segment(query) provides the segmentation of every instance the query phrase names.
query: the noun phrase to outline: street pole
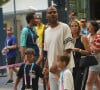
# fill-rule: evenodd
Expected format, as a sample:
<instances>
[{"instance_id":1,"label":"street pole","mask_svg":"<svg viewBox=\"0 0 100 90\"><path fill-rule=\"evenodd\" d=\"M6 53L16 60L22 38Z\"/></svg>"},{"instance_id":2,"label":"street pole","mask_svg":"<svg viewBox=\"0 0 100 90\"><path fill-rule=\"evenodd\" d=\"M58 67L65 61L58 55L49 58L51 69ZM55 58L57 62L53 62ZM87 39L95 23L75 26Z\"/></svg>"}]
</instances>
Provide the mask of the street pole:
<instances>
[{"instance_id":1,"label":"street pole","mask_svg":"<svg viewBox=\"0 0 100 90\"><path fill-rule=\"evenodd\" d=\"M86 0L84 0L84 18L86 18L85 16L86 10L85 12L86 4Z\"/></svg>"},{"instance_id":2,"label":"street pole","mask_svg":"<svg viewBox=\"0 0 100 90\"><path fill-rule=\"evenodd\" d=\"M65 0L66 4L65 9L67 13L67 23L69 23L69 15L70 5L68 4L70 4L69 0Z\"/></svg>"},{"instance_id":3,"label":"street pole","mask_svg":"<svg viewBox=\"0 0 100 90\"><path fill-rule=\"evenodd\" d=\"M87 17L89 21L90 19L90 0L88 0L87 9L88 7L88 16Z\"/></svg>"},{"instance_id":4,"label":"street pole","mask_svg":"<svg viewBox=\"0 0 100 90\"><path fill-rule=\"evenodd\" d=\"M13 22L14 26L14 33L16 37L17 35L17 24L16 20L17 22L16 17L16 2L17 1L13 0L14 10L14 16L13 20L14 24Z\"/></svg>"},{"instance_id":5,"label":"street pole","mask_svg":"<svg viewBox=\"0 0 100 90\"><path fill-rule=\"evenodd\" d=\"M4 42L5 44L4 40L5 42L5 30L3 30L3 12L1 6L0 9L0 52L4 47ZM1 52L0 53L0 66L5 66L6 65L6 61L4 56L3 56ZM7 73L6 69L1 69L0 71L0 75L1 74Z\"/></svg>"}]
</instances>

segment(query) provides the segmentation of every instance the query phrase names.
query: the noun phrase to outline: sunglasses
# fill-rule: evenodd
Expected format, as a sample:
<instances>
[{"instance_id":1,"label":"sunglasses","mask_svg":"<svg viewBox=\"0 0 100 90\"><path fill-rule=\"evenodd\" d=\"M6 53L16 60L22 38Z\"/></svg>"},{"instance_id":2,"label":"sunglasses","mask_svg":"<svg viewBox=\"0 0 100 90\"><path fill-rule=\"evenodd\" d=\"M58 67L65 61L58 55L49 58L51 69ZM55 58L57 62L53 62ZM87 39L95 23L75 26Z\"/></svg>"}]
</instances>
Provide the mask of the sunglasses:
<instances>
[{"instance_id":1,"label":"sunglasses","mask_svg":"<svg viewBox=\"0 0 100 90\"><path fill-rule=\"evenodd\" d=\"M81 23L85 23L87 21L81 21Z\"/></svg>"}]
</instances>

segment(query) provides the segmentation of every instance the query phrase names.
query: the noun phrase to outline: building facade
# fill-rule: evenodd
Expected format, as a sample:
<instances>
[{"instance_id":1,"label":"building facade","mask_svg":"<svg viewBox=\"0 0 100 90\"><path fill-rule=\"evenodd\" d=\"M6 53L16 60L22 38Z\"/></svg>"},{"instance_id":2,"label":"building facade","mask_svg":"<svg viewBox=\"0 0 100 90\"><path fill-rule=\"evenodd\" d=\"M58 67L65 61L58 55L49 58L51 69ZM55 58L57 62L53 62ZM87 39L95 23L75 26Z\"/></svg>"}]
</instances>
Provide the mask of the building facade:
<instances>
[{"instance_id":1,"label":"building facade","mask_svg":"<svg viewBox=\"0 0 100 90\"><path fill-rule=\"evenodd\" d=\"M47 9L48 5L48 0L8 0L10 1L2 6L3 13L4 23L3 21L4 25L5 31L7 27L12 27L15 35L17 36L18 44L19 47L20 37L20 32L23 27L27 25L26 20L25 18L27 13L31 12L35 12L33 11L38 12Z\"/></svg>"},{"instance_id":2,"label":"building facade","mask_svg":"<svg viewBox=\"0 0 100 90\"><path fill-rule=\"evenodd\" d=\"M100 0L69 0L70 2L70 9L74 9L77 13L77 15L79 19L83 17L88 19L89 20L94 20L94 19L96 20L100 20L100 6L99 6L100 4Z\"/></svg>"},{"instance_id":3,"label":"building facade","mask_svg":"<svg viewBox=\"0 0 100 90\"><path fill-rule=\"evenodd\" d=\"M100 5L99 7L100 3L100 0L48 0L49 2L49 6L50 6L52 1L54 2L55 7L57 7L59 15L59 20L64 21L62 22L68 23L68 15L70 10L72 10L76 11L77 15L77 17L78 19L85 18L88 20L100 20Z\"/></svg>"}]
</instances>

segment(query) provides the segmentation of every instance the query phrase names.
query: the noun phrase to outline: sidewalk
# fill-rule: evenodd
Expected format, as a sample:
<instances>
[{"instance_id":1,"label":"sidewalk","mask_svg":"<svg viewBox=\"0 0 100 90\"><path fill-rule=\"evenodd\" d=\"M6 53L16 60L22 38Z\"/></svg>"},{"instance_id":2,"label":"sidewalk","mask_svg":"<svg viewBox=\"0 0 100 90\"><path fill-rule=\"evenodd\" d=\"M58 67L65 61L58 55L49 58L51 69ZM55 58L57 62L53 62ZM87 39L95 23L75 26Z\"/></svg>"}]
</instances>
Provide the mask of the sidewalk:
<instances>
[{"instance_id":1,"label":"sidewalk","mask_svg":"<svg viewBox=\"0 0 100 90\"><path fill-rule=\"evenodd\" d=\"M0 77L0 90L13 90L14 84L13 83L9 84L6 85L6 83L8 79L9 75L6 77ZM43 88L43 84L41 80L39 80L39 89L37 90L45 90ZM21 82L21 80L18 86L18 89L16 90L21 90L21 85L22 87ZM15 72L14 75L14 82L16 78ZM96 90L95 86L94 88L93 86L93 90Z\"/></svg>"},{"instance_id":2,"label":"sidewalk","mask_svg":"<svg viewBox=\"0 0 100 90\"><path fill-rule=\"evenodd\" d=\"M8 79L9 75L9 73L7 77L0 77L0 90L13 90L14 86L14 83L6 84L6 83ZM43 84L41 80L39 80L39 90L43 90ZM21 80L18 86L18 89L16 90L21 90L21 85L22 87L21 82ZM16 74L14 72L14 82L16 78Z\"/></svg>"}]
</instances>

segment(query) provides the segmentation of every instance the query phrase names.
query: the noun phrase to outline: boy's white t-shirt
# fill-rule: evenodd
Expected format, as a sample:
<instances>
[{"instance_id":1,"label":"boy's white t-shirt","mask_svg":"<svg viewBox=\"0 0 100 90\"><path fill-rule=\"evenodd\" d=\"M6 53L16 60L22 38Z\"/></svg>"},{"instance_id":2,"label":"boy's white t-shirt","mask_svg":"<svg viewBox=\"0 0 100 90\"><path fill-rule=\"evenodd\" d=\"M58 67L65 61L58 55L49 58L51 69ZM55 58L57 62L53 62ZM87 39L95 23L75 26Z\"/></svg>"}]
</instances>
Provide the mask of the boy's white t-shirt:
<instances>
[{"instance_id":1,"label":"boy's white t-shirt","mask_svg":"<svg viewBox=\"0 0 100 90\"><path fill-rule=\"evenodd\" d=\"M44 51L45 49L48 53L48 58L49 70L50 68L50 67L56 64L57 60L57 55L63 55L64 51L64 50L69 49L73 49L74 47L73 40L72 36L71 31L68 25L64 23L60 22L59 21L59 25L57 27L53 28L49 27L45 30L44 43ZM74 61L72 53L71 54L70 60L71 59L69 64L68 67L72 69L74 66Z\"/></svg>"},{"instance_id":2,"label":"boy's white t-shirt","mask_svg":"<svg viewBox=\"0 0 100 90\"><path fill-rule=\"evenodd\" d=\"M74 90L74 85L72 73L69 69L67 69L65 70L60 73L59 86L59 90L62 90L62 84L63 84L64 90L66 89L69 90ZM63 83L62 82L63 79Z\"/></svg>"}]
</instances>

